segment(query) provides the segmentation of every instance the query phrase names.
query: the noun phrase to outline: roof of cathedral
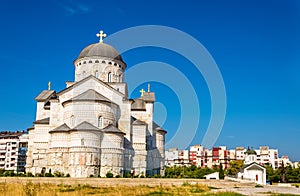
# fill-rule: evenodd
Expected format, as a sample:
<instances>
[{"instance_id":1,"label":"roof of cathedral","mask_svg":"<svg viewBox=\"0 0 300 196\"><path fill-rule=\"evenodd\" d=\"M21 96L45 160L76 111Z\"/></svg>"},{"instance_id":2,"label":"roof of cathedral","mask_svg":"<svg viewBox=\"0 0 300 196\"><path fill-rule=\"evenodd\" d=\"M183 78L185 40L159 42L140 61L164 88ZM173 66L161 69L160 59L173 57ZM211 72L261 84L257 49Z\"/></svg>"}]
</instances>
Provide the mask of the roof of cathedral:
<instances>
[{"instance_id":1,"label":"roof of cathedral","mask_svg":"<svg viewBox=\"0 0 300 196\"><path fill-rule=\"evenodd\" d=\"M104 96L92 89L90 89L77 96L71 99L71 100L76 101L102 101L109 102L111 103L112 101L106 97Z\"/></svg>"},{"instance_id":2,"label":"roof of cathedral","mask_svg":"<svg viewBox=\"0 0 300 196\"><path fill-rule=\"evenodd\" d=\"M41 102L48 100L55 92L54 90L43 90L35 99L36 101Z\"/></svg>"},{"instance_id":3,"label":"roof of cathedral","mask_svg":"<svg viewBox=\"0 0 300 196\"><path fill-rule=\"evenodd\" d=\"M108 133L115 133L124 134L125 136L125 133L113 125L111 124L107 126L103 129L102 130L103 132Z\"/></svg>"},{"instance_id":4,"label":"roof of cathedral","mask_svg":"<svg viewBox=\"0 0 300 196\"><path fill-rule=\"evenodd\" d=\"M142 99L147 102L155 102L155 93L153 92L145 92L141 98Z\"/></svg>"},{"instance_id":5,"label":"roof of cathedral","mask_svg":"<svg viewBox=\"0 0 300 196\"><path fill-rule=\"evenodd\" d=\"M30 126L32 127L27 128L27 131L33 130L34 128L34 126Z\"/></svg>"},{"instance_id":6,"label":"roof of cathedral","mask_svg":"<svg viewBox=\"0 0 300 196\"><path fill-rule=\"evenodd\" d=\"M145 111L146 109L145 101L143 99L139 98L138 99L134 99L131 105L131 110L140 110Z\"/></svg>"},{"instance_id":7,"label":"roof of cathedral","mask_svg":"<svg viewBox=\"0 0 300 196\"><path fill-rule=\"evenodd\" d=\"M70 131L70 127L68 126L64 123L64 124L54 129L49 131L49 133L56 132L66 132Z\"/></svg>"},{"instance_id":8,"label":"roof of cathedral","mask_svg":"<svg viewBox=\"0 0 300 196\"><path fill-rule=\"evenodd\" d=\"M147 123L138 119L135 119L132 124L133 125L147 125Z\"/></svg>"},{"instance_id":9,"label":"roof of cathedral","mask_svg":"<svg viewBox=\"0 0 300 196\"><path fill-rule=\"evenodd\" d=\"M44 119L37 120L34 122L32 123L37 124L49 124L50 120L49 116L48 118L44 118Z\"/></svg>"},{"instance_id":10,"label":"roof of cathedral","mask_svg":"<svg viewBox=\"0 0 300 196\"><path fill-rule=\"evenodd\" d=\"M66 92L67 92L82 84L83 84L87 81L91 79L92 79L100 83L104 86L116 93L122 96L124 96L124 94L106 83L92 75L90 75L85 78L77 82L76 82L72 85L64 89L57 93L55 93L59 96L60 96Z\"/></svg>"},{"instance_id":11,"label":"roof of cathedral","mask_svg":"<svg viewBox=\"0 0 300 196\"><path fill-rule=\"evenodd\" d=\"M85 121L81 123L72 129L70 130L74 130L81 131L79 130L90 131L99 131L101 130L97 127L86 121Z\"/></svg>"},{"instance_id":12,"label":"roof of cathedral","mask_svg":"<svg viewBox=\"0 0 300 196\"><path fill-rule=\"evenodd\" d=\"M153 120L153 129L157 130L155 131L160 131L166 133L168 132L161 127L155 122Z\"/></svg>"},{"instance_id":13,"label":"roof of cathedral","mask_svg":"<svg viewBox=\"0 0 300 196\"><path fill-rule=\"evenodd\" d=\"M83 58L86 57L104 57L109 58L123 62L125 64L121 56L117 50L113 47L112 46L105 43L94 43L84 48L80 53L77 59Z\"/></svg>"}]
</instances>

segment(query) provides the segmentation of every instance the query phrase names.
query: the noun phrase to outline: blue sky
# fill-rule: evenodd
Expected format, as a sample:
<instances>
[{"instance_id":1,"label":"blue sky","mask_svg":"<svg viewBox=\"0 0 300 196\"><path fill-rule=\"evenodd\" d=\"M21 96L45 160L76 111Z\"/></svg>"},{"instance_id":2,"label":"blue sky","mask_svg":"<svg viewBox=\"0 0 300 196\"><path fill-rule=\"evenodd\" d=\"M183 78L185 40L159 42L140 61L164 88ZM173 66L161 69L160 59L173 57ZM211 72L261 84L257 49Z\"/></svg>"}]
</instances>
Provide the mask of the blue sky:
<instances>
[{"instance_id":1,"label":"blue sky","mask_svg":"<svg viewBox=\"0 0 300 196\"><path fill-rule=\"evenodd\" d=\"M34 98L40 91L46 89L48 81L52 81L53 89L58 91L64 88L64 83L74 79L74 69L72 63L84 47L99 40L94 36L101 28L109 35L126 28L141 25L163 25L176 28L189 34L203 44L215 60L222 74L226 89L227 101L227 113L223 129L215 145L225 145L231 148L238 146L249 146L257 148L261 145L268 145L273 148L278 148L280 155L287 155L293 160L300 160L299 144L300 132L300 7L299 1L223 1L219 0L205 1L140 1L82 1L78 0L22 1L12 1L2 2L0 9L0 14L2 26L0 33L0 54L1 70L0 85L1 91L0 130L21 130L31 126L34 120L36 108ZM195 137L191 144L201 143L210 118L210 96L206 83L201 75L188 60L178 54L164 49L148 47L131 50L122 55L129 68L139 63L149 61L156 61L165 62L172 65L187 77L192 84L198 96L201 110L200 124ZM165 110L158 106L157 122L166 115L164 128L168 130L167 140L172 138L177 129L180 118L180 110L178 98L170 87L158 82L151 82L152 90L156 92L157 100L164 105ZM138 86L131 96L136 97L140 88L148 88L146 83ZM188 114L193 117L193 110ZM160 36L159 32L153 36Z\"/></svg>"}]
</instances>

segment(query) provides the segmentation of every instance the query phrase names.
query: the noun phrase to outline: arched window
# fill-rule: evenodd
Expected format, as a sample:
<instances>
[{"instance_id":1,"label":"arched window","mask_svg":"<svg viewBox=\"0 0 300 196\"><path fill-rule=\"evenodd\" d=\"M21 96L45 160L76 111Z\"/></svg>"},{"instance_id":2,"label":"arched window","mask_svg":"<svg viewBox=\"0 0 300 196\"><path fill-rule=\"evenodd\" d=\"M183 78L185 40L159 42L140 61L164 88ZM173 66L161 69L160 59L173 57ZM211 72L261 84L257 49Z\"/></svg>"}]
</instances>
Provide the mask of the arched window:
<instances>
[{"instance_id":1,"label":"arched window","mask_svg":"<svg viewBox=\"0 0 300 196\"><path fill-rule=\"evenodd\" d=\"M108 82L112 82L112 73L110 71L108 74Z\"/></svg>"},{"instance_id":2,"label":"arched window","mask_svg":"<svg viewBox=\"0 0 300 196\"><path fill-rule=\"evenodd\" d=\"M97 69L94 74L94 75L97 79L99 77L99 73Z\"/></svg>"},{"instance_id":3,"label":"arched window","mask_svg":"<svg viewBox=\"0 0 300 196\"><path fill-rule=\"evenodd\" d=\"M99 60L96 60L95 63L99 63Z\"/></svg>"},{"instance_id":4,"label":"arched window","mask_svg":"<svg viewBox=\"0 0 300 196\"><path fill-rule=\"evenodd\" d=\"M89 62L90 63L92 63L91 59Z\"/></svg>"},{"instance_id":5,"label":"arched window","mask_svg":"<svg viewBox=\"0 0 300 196\"><path fill-rule=\"evenodd\" d=\"M104 117L100 116L98 118L98 126L99 128L103 128L103 118Z\"/></svg>"},{"instance_id":6,"label":"arched window","mask_svg":"<svg viewBox=\"0 0 300 196\"><path fill-rule=\"evenodd\" d=\"M86 76L86 72L84 70L82 74L83 78L87 77Z\"/></svg>"},{"instance_id":7,"label":"arched window","mask_svg":"<svg viewBox=\"0 0 300 196\"><path fill-rule=\"evenodd\" d=\"M70 122L71 120L71 126L74 127L75 125L75 119L73 114L71 117L71 118Z\"/></svg>"},{"instance_id":8,"label":"arched window","mask_svg":"<svg viewBox=\"0 0 300 196\"><path fill-rule=\"evenodd\" d=\"M121 82L121 74L117 76L117 81L120 82Z\"/></svg>"}]
</instances>

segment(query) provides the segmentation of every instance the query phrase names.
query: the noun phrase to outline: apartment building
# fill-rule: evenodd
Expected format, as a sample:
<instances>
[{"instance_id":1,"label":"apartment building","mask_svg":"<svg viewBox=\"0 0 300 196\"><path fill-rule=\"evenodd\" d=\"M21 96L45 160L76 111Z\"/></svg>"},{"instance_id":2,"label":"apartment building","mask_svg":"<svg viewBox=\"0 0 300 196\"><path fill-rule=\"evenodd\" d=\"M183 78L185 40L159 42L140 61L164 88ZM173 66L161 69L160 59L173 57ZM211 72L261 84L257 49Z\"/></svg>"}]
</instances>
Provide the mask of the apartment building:
<instances>
[{"instance_id":1,"label":"apartment building","mask_svg":"<svg viewBox=\"0 0 300 196\"><path fill-rule=\"evenodd\" d=\"M5 132L0 132L0 169L2 169L16 172L16 173L25 171L26 157L28 142L28 134L23 131L9 132L11 131L3 131Z\"/></svg>"},{"instance_id":2,"label":"apartment building","mask_svg":"<svg viewBox=\"0 0 300 196\"><path fill-rule=\"evenodd\" d=\"M261 146L258 150L254 150L249 148L245 150L245 147L238 147L230 150L225 146L214 147L210 150L198 144L194 145L189 147L191 148L188 150L169 149L169 150L165 152L166 156L166 166L171 166L178 165L176 166L190 165L192 164L198 167L207 167L211 168L215 166L220 166L221 163L224 169L228 168L231 160L239 160L244 161L244 164L247 165L255 162L261 165L265 165L269 164L276 170L279 166L278 149L271 149L267 146ZM282 160L285 162L287 160Z\"/></svg>"}]
</instances>

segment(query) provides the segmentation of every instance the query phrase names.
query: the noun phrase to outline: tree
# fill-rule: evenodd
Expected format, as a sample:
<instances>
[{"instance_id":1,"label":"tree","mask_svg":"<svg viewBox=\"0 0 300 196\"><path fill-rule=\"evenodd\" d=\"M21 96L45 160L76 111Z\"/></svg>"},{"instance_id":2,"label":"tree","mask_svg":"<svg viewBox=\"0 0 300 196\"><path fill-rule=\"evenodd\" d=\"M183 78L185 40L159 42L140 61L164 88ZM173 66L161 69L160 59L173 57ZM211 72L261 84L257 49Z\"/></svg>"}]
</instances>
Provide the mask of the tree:
<instances>
[{"instance_id":1,"label":"tree","mask_svg":"<svg viewBox=\"0 0 300 196\"><path fill-rule=\"evenodd\" d=\"M272 179L274 175L275 172L274 171L273 167L269 165L265 165L266 171L266 176L267 180L273 181L272 180Z\"/></svg>"},{"instance_id":2,"label":"tree","mask_svg":"<svg viewBox=\"0 0 300 196\"><path fill-rule=\"evenodd\" d=\"M202 178L205 176L203 175L209 174L214 172L215 171L207 167L203 168L195 166L196 165L192 165L190 166L180 166L166 167L165 172L165 176L168 178Z\"/></svg>"},{"instance_id":3,"label":"tree","mask_svg":"<svg viewBox=\"0 0 300 196\"><path fill-rule=\"evenodd\" d=\"M284 165L283 160L282 162L281 166L282 165L280 169L281 173L281 182L285 183L286 181L286 176L287 170Z\"/></svg>"},{"instance_id":4,"label":"tree","mask_svg":"<svg viewBox=\"0 0 300 196\"><path fill-rule=\"evenodd\" d=\"M243 161L241 160L233 160L229 162L229 167L226 171L226 174L230 176L235 176L243 166Z\"/></svg>"},{"instance_id":5,"label":"tree","mask_svg":"<svg viewBox=\"0 0 300 196\"><path fill-rule=\"evenodd\" d=\"M222 163L220 163L219 172L219 177L220 179L224 179L224 172L223 168Z\"/></svg>"}]
</instances>

